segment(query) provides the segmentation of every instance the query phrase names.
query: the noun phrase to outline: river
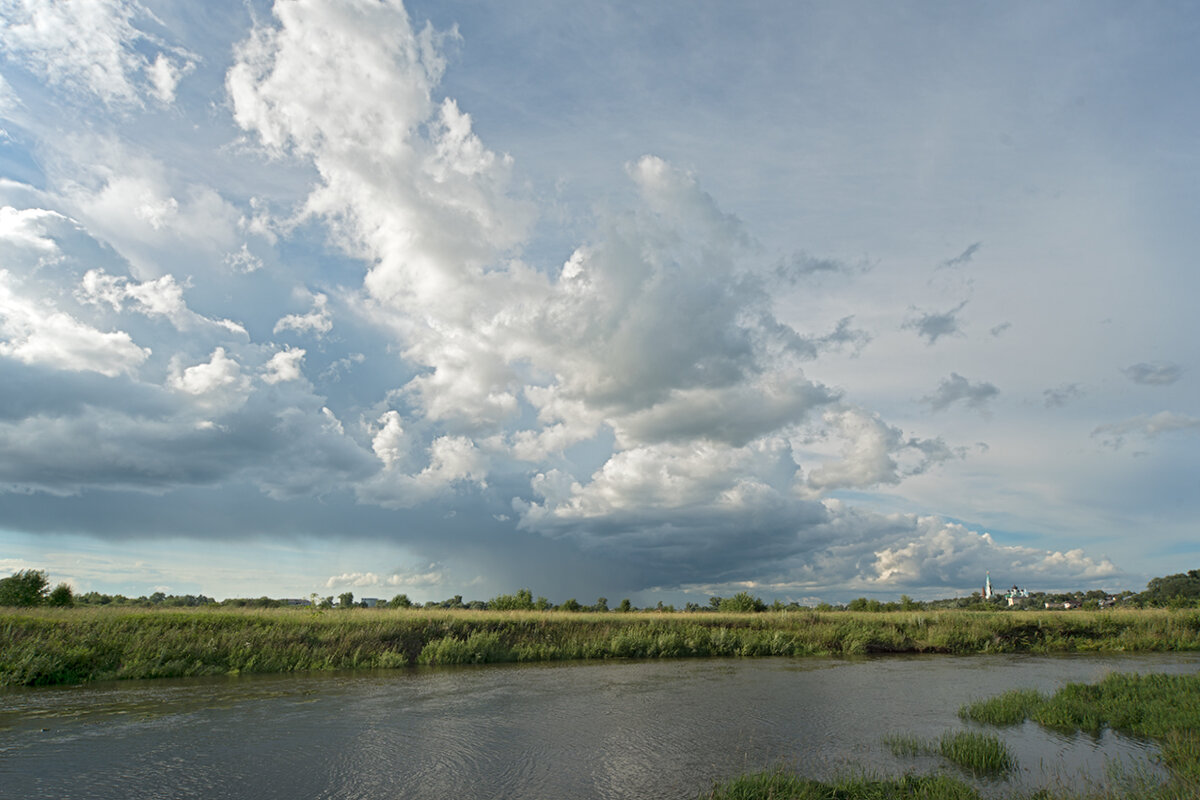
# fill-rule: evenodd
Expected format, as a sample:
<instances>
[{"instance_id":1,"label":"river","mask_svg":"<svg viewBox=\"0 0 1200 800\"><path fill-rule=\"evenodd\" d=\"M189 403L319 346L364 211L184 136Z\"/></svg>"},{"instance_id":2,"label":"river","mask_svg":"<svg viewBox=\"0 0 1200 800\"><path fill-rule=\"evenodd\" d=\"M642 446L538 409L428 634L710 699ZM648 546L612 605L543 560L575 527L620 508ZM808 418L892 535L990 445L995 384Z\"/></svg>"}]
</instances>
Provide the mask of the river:
<instances>
[{"instance_id":1,"label":"river","mask_svg":"<svg viewBox=\"0 0 1200 800\"><path fill-rule=\"evenodd\" d=\"M374 800L382 798L561 798L565 799L694 798L718 780L750 770L779 764L819 779L865 768L877 776L950 768L935 757L896 758L881 741L890 732L935 738L945 731L970 727L955 716L960 704L1019 687L1052 691L1068 681L1092 682L1113 671L1194 672L1200 669L1200 653L1116 656L916 656L849 659L731 659L514 665L126 682L0 692L0 797L96 800L140 798L326 798ZM1155 770L1152 745L1111 734L1062 736L1030 724L992 730L1013 748L1021 767L1007 782L978 784L988 796L1045 785L1103 782L1113 764L1124 770Z\"/></svg>"}]
</instances>

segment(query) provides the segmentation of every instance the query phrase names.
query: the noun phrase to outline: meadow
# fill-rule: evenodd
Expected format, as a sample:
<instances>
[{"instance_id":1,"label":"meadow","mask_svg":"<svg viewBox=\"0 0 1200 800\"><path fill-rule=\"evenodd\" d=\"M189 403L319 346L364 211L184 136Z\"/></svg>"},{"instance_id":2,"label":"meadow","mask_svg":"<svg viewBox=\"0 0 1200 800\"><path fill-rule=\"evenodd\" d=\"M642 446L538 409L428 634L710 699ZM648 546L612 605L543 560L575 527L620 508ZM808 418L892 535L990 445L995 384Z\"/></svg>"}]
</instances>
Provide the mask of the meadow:
<instances>
[{"instance_id":1,"label":"meadow","mask_svg":"<svg viewBox=\"0 0 1200 800\"><path fill-rule=\"evenodd\" d=\"M572 613L549 611L516 611L280 608L274 609L183 608L41 607L0 610L0 686L58 685L100 680L344 669L398 668L407 666L596 659L792 656L839 656L892 653L940 653L949 654L1200 651L1200 611L1156 609L1053 612L926 611L871 613L805 610L751 614L715 613Z\"/></svg>"}]
</instances>

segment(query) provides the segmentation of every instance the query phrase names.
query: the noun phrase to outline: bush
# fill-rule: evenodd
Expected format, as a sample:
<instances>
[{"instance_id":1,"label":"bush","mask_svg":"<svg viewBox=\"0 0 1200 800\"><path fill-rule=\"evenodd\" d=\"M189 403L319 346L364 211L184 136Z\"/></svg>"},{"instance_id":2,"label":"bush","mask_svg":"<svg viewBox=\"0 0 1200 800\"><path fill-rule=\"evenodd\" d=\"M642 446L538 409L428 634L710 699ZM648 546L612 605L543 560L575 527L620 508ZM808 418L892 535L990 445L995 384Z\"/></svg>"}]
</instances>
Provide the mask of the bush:
<instances>
[{"instance_id":1,"label":"bush","mask_svg":"<svg viewBox=\"0 0 1200 800\"><path fill-rule=\"evenodd\" d=\"M73 593L69 586L65 583L60 583L50 593L47 598L47 603L52 606L61 607L69 607L74 606L75 602Z\"/></svg>"}]
</instances>

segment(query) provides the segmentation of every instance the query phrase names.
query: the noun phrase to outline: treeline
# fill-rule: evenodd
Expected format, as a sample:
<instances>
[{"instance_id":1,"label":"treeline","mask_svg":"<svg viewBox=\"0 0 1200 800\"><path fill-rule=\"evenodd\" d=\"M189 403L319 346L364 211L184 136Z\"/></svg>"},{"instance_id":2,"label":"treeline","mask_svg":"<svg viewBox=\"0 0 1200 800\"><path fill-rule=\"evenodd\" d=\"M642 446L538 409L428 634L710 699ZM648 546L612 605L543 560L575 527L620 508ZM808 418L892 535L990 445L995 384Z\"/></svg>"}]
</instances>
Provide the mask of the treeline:
<instances>
[{"instance_id":1,"label":"treeline","mask_svg":"<svg viewBox=\"0 0 1200 800\"><path fill-rule=\"evenodd\" d=\"M874 612L941 610L1097 609L1115 606L1126 608L1200 608L1200 569L1152 579L1144 592L1123 591L1115 595L1099 590L1056 593L1026 592L1009 599L1002 593L984 599L979 591L970 596L920 602L903 594L897 602L861 597L844 604L821 603L813 607L776 600L770 604L744 590L730 597L712 596L707 604L688 602L681 608L660 602L639 609L627 597L612 607L604 596L586 605L573 598L557 604L524 588L513 594L502 594L487 600L464 600L460 594L441 601L414 602L404 593L387 600L356 599L351 591L335 597L312 594L307 599L231 598L219 601L204 595L169 595L160 591L135 598L94 592L75 594L66 583L60 583L52 589L45 570L23 570L0 580L0 606L28 607L44 605L63 607L75 606L275 608L300 605L320 609L377 607L403 609L596 612L729 613L787 612L800 610Z\"/></svg>"},{"instance_id":2,"label":"treeline","mask_svg":"<svg viewBox=\"0 0 1200 800\"><path fill-rule=\"evenodd\" d=\"M794 603L786 606L778 601L772 607L765 604L762 599L743 592L729 598L711 597L707 606L689 603L682 609L660 602L655 605L642 608L634 606L628 597L610 607L607 597L599 597L594 604L584 605L573 597L557 605L544 596L535 597L530 589L524 588L513 594L499 595L486 601L479 600L465 601L460 594L443 601L428 601L423 604L414 603L406 594L395 595L390 601L376 603L376 607L384 607L404 609L417 608L450 610L459 609L472 610L515 611L615 612L626 613L646 611L673 613L679 610L690 613L708 611L729 613L766 611L770 608L777 610L803 607ZM338 596L336 604L332 596L321 598L314 596L311 604L321 608L333 608L370 607L370 600L355 601L353 593L347 592Z\"/></svg>"}]
</instances>

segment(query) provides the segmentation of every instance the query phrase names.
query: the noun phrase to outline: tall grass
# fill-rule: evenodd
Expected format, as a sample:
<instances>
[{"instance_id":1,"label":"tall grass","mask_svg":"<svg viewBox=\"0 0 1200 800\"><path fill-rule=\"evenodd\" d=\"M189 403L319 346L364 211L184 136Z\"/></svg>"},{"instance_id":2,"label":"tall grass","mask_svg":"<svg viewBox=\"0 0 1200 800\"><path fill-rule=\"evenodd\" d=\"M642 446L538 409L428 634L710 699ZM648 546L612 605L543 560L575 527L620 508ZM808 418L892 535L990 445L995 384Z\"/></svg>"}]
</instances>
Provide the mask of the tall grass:
<instances>
[{"instance_id":1,"label":"tall grass","mask_svg":"<svg viewBox=\"0 0 1200 800\"><path fill-rule=\"evenodd\" d=\"M748 614L563 613L558 612L353 609L320 612L310 609L136 609L83 607L72 609L0 610L0 685L48 685L101 679L162 677L343 668L390 668L408 665L580 659L844 655L883 653L981 653L1155 650L1200 650L1200 612L1157 610L1082 612L912 612L870 613L801 611Z\"/></svg>"}]
</instances>

